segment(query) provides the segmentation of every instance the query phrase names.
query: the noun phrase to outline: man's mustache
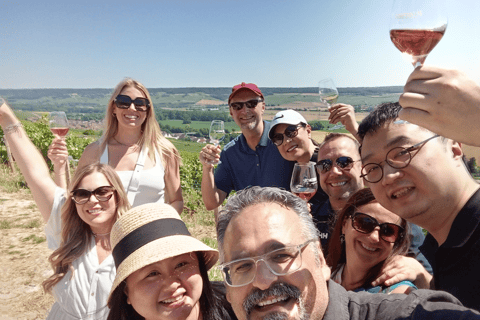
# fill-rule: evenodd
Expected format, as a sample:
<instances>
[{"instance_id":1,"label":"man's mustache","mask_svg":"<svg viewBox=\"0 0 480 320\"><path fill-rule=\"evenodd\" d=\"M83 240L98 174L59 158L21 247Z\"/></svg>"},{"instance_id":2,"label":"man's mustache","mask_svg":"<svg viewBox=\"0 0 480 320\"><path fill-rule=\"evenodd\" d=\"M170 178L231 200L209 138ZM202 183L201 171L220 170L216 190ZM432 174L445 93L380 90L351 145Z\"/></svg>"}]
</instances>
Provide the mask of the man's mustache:
<instances>
[{"instance_id":1,"label":"man's mustache","mask_svg":"<svg viewBox=\"0 0 480 320\"><path fill-rule=\"evenodd\" d=\"M265 290L261 290L256 288L248 295L243 303L243 306L247 316L249 316L254 307L261 301L267 298L277 297L286 298L292 298L299 302L301 294L301 291L296 287L290 284L283 282L277 282Z\"/></svg>"}]
</instances>

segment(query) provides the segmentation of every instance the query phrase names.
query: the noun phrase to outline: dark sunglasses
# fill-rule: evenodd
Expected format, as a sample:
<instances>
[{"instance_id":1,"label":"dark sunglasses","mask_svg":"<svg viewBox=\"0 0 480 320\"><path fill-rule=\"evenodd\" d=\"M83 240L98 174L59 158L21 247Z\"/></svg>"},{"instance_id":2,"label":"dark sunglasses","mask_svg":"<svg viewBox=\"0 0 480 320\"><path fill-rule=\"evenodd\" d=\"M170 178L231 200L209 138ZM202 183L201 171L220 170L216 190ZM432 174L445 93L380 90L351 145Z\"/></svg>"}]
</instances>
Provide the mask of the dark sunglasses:
<instances>
[{"instance_id":1,"label":"dark sunglasses","mask_svg":"<svg viewBox=\"0 0 480 320\"><path fill-rule=\"evenodd\" d=\"M101 186L92 191L87 190L83 189L76 189L71 192L73 201L78 204L84 204L88 202L92 194L94 195L97 200L103 202L108 201L112 197L115 190L114 186Z\"/></svg>"},{"instance_id":2,"label":"dark sunglasses","mask_svg":"<svg viewBox=\"0 0 480 320\"><path fill-rule=\"evenodd\" d=\"M271 139L273 143L277 146L279 146L283 143L284 139L284 135L285 136L290 139L294 138L298 135L298 131L300 127L305 127L306 125L302 123L301 123L297 125L291 125L286 128L284 132L285 133L276 133L272 135Z\"/></svg>"},{"instance_id":3,"label":"dark sunglasses","mask_svg":"<svg viewBox=\"0 0 480 320\"><path fill-rule=\"evenodd\" d=\"M361 233L368 234L374 231L377 226L381 227L380 228L379 235L385 241L390 243L394 243L399 239L403 238L404 234L404 228L398 225L391 223L384 223L380 224L377 220L369 215L359 212L355 212L351 217L352 223L352 227L357 231Z\"/></svg>"},{"instance_id":4,"label":"dark sunglasses","mask_svg":"<svg viewBox=\"0 0 480 320\"><path fill-rule=\"evenodd\" d=\"M117 107L121 109L126 109L130 108L130 107L133 102L136 111L146 111L150 107L150 103L148 99L146 98L135 98L133 101L129 96L123 95L118 95L115 99L114 101Z\"/></svg>"},{"instance_id":5,"label":"dark sunglasses","mask_svg":"<svg viewBox=\"0 0 480 320\"><path fill-rule=\"evenodd\" d=\"M336 165L340 168L342 169L349 170L353 167L353 163L355 162L351 157L343 156L342 157L338 157L335 161ZM318 161L316 164L317 171L322 172L320 173L325 173L331 170L333 163L331 159L325 159Z\"/></svg>"},{"instance_id":6,"label":"dark sunglasses","mask_svg":"<svg viewBox=\"0 0 480 320\"><path fill-rule=\"evenodd\" d=\"M255 99L244 102L235 102L230 104L230 106L233 110L238 111L242 109L244 105L248 108L254 108L258 105L257 104L263 101L262 99Z\"/></svg>"}]
</instances>

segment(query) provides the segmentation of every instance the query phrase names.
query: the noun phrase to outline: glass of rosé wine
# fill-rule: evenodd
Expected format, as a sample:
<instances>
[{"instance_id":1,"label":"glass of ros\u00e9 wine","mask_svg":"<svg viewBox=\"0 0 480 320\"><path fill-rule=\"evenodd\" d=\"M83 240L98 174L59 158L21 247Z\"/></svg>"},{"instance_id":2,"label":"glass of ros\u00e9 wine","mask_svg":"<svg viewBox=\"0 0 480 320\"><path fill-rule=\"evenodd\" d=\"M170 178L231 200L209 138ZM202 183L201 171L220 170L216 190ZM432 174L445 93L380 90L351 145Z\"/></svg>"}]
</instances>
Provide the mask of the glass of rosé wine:
<instances>
[{"instance_id":1,"label":"glass of ros\u00e9 wine","mask_svg":"<svg viewBox=\"0 0 480 320\"><path fill-rule=\"evenodd\" d=\"M394 0L390 25L390 37L392 42L402 53L406 59L412 63L415 68L423 64L427 56L431 51L439 42L445 33L448 22L447 16L445 12L445 5L444 0Z\"/></svg>"},{"instance_id":2,"label":"glass of ros\u00e9 wine","mask_svg":"<svg viewBox=\"0 0 480 320\"><path fill-rule=\"evenodd\" d=\"M291 178L290 189L291 192L302 199L308 202L315 194L318 188L317 178L315 168L315 162L310 162L306 164L295 163Z\"/></svg>"},{"instance_id":3,"label":"glass of ros\u00e9 wine","mask_svg":"<svg viewBox=\"0 0 480 320\"><path fill-rule=\"evenodd\" d=\"M49 121L50 129L53 134L62 138L65 138L69 130L68 121L65 112L50 112L49 117Z\"/></svg>"}]
</instances>

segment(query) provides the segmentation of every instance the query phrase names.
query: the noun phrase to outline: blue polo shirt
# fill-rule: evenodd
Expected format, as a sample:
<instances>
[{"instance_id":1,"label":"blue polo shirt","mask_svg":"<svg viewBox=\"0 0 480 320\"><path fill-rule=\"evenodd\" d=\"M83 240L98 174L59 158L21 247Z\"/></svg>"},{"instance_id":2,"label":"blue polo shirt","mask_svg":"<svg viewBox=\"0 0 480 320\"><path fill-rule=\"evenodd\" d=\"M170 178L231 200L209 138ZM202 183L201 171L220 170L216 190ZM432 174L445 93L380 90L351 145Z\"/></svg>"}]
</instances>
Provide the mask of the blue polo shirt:
<instances>
[{"instance_id":1,"label":"blue polo shirt","mask_svg":"<svg viewBox=\"0 0 480 320\"><path fill-rule=\"evenodd\" d=\"M277 148L268 137L270 126L270 122L264 121L264 130L259 143L254 151L249 147L243 134L241 134L233 140L226 144L220 155L221 164L218 165L215 171L215 183L217 188L229 194L233 190L238 191L250 186L271 187L280 187L290 191L290 182L293 169L295 163L286 160L281 156Z\"/></svg>"}]
</instances>

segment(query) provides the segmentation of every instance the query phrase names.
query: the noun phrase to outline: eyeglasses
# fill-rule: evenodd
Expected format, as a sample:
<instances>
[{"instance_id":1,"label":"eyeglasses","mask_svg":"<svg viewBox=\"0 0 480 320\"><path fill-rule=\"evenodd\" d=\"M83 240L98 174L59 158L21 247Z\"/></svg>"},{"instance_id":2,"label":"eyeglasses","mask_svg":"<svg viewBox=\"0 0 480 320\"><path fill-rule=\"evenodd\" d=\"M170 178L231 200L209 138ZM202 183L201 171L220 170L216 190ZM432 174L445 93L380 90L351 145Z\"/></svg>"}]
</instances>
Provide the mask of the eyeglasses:
<instances>
[{"instance_id":1,"label":"eyeglasses","mask_svg":"<svg viewBox=\"0 0 480 320\"><path fill-rule=\"evenodd\" d=\"M342 157L338 157L335 161L336 165L343 170L350 170L353 166L354 163L359 160L354 161L351 157L343 156ZM331 159L325 159L318 161L315 166L318 172L319 173L323 173L323 174L331 170L333 166L333 163Z\"/></svg>"},{"instance_id":2,"label":"eyeglasses","mask_svg":"<svg viewBox=\"0 0 480 320\"><path fill-rule=\"evenodd\" d=\"M129 96L123 95L118 95L115 99L114 101L117 107L121 109L126 109L130 108L130 107L133 102L136 111L147 111L148 108L150 108L150 103L148 99L146 98L135 98L133 101Z\"/></svg>"},{"instance_id":3,"label":"eyeglasses","mask_svg":"<svg viewBox=\"0 0 480 320\"><path fill-rule=\"evenodd\" d=\"M275 250L260 256L241 259L226 263L218 266L217 268L221 270L224 279L227 284L232 287L240 287L253 282L257 271L257 264L259 261L263 261L270 271L275 275L280 276L292 273L298 270L302 264L302 250L310 243L319 240L315 239L312 239L302 244L294 246L287 246L283 248Z\"/></svg>"},{"instance_id":4,"label":"eyeglasses","mask_svg":"<svg viewBox=\"0 0 480 320\"><path fill-rule=\"evenodd\" d=\"M379 236L385 241L390 243L394 243L400 239L404 236L404 228L398 225L391 223L384 223L380 224L376 219L369 215L361 212L355 212L351 217L352 223L352 227L357 231L361 233L368 234L372 232L379 226Z\"/></svg>"},{"instance_id":5,"label":"eyeglasses","mask_svg":"<svg viewBox=\"0 0 480 320\"><path fill-rule=\"evenodd\" d=\"M258 103L263 102L263 100L261 99L254 99L244 102L235 102L230 104L230 108L231 106L234 111L239 111L243 108L244 104L247 108L254 108L256 107Z\"/></svg>"},{"instance_id":6,"label":"eyeglasses","mask_svg":"<svg viewBox=\"0 0 480 320\"><path fill-rule=\"evenodd\" d=\"M376 183L380 181L383 177L383 168L382 164L385 162L391 167L397 169L401 169L407 167L410 163L412 159L417 153L412 156L411 152L416 151L418 152L423 145L429 141L435 138L439 137L439 135L435 135L425 140L407 148L401 147L397 147L390 150L386 155L385 160L379 163L369 163L363 166L362 168L360 177L371 183Z\"/></svg>"},{"instance_id":7,"label":"eyeglasses","mask_svg":"<svg viewBox=\"0 0 480 320\"><path fill-rule=\"evenodd\" d=\"M281 133L277 133L273 135L271 139L273 143L277 146L283 145L282 144L285 136L290 139L294 138L298 135L298 131L300 127L305 127L306 125L302 123L301 123L297 125L291 125L286 128L283 134Z\"/></svg>"},{"instance_id":8,"label":"eyeglasses","mask_svg":"<svg viewBox=\"0 0 480 320\"><path fill-rule=\"evenodd\" d=\"M71 192L72 196L72 200L79 205L84 204L88 202L92 194L94 195L97 200L103 202L108 201L112 197L115 190L114 186L101 186L92 191L84 189L76 189Z\"/></svg>"}]
</instances>

